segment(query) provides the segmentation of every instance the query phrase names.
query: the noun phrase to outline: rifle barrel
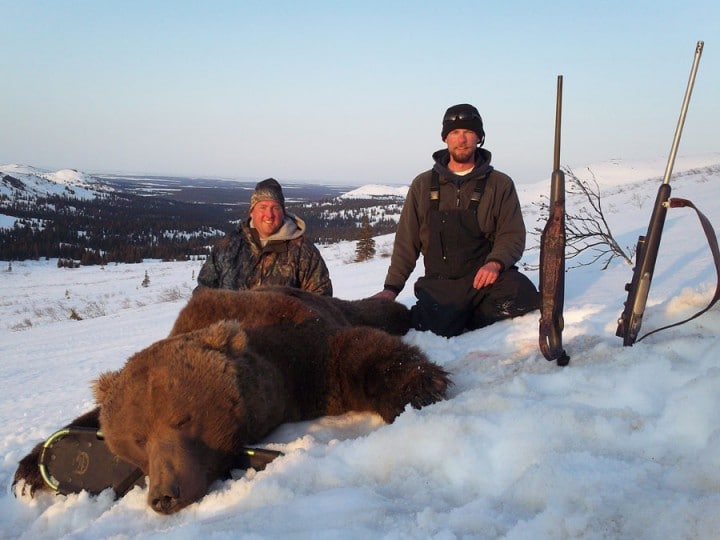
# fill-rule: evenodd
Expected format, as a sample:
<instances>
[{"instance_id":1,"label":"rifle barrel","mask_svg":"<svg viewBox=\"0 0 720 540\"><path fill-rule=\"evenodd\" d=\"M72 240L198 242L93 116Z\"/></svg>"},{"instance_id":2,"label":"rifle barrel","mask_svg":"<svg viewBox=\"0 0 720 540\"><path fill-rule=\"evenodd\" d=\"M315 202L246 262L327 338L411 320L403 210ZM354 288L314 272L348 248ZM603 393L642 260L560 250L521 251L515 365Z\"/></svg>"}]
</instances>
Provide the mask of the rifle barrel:
<instances>
[{"instance_id":1,"label":"rifle barrel","mask_svg":"<svg viewBox=\"0 0 720 540\"><path fill-rule=\"evenodd\" d=\"M555 170L560 169L560 158L561 136L561 126L562 104L562 96L563 76L558 74L557 81L556 114L555 121L554 157L553 168Z\"/></svg>"},{"instance_id":2,"label":"rifle barrel","mask_svg":"<svg viewBox=\"0 0 720 540\"><path fill-rule=\"evenodd\" d=\"M701 39L697 44L693 62L678 122L663 180L663 184L668 184L671 176L687 112L701 55L704 47L704 43Z\"/></svg>"}]
</instances>

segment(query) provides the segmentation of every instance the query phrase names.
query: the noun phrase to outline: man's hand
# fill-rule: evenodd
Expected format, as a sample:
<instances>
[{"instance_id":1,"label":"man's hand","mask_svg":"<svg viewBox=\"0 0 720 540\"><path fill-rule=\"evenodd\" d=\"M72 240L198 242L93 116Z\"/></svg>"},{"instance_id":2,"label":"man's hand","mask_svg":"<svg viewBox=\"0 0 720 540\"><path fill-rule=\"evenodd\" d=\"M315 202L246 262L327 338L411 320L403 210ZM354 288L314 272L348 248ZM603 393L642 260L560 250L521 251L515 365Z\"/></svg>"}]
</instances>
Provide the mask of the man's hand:
<instances>
[{"instance_id":1,"label":"man's hand","mask_svg":"<svg viewBox=\"0 0 720 540\"><path fill-rule=\"evenodd\" d=\"M391 300L395 300L397 296L397 294L391 290L387 289L385 289L371 296L371 298L382 298Z\"/></svg>"},{"instance_id":2,"label":"man's hand","mask_svg":"<svg viewBox=\"0 0 720 540\"><path fill-rule=\"evenodd\" d=\"M502 265L495 261L490 261L481 267L476 274L473 283L473 288L478 289L494 284L497 280L502 269Z\"/></svg>"}]
</instances>

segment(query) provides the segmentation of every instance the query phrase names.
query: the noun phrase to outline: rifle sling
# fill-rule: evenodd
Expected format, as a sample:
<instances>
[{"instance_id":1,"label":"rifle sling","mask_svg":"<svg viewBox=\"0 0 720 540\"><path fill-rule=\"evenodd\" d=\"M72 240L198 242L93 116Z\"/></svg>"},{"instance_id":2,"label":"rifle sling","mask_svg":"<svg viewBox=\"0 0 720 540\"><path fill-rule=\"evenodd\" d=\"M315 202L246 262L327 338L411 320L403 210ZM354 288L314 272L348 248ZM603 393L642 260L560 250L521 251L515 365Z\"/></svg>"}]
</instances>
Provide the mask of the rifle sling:
<instances>
[{"instance_id":1,"label":"rifle sling","mask_svg":"<svg viewBox=\"0 0 720 540\"><path fill-rule=\"evenodd\" d=\"M709 304L703 309L690 317L683 320L654 330L645 334L636 340L637 342L654 333L686 323L698 317L708 311L720 298L720 250L718 246L717 236L712 225L706 216L701 212L697 208L692 202L686 199L678 198L670 198L669 203L670 208L689 207L695 210L705 233L714 261L718 281L716 287L715 293Z\"/></svg>"}]
</instances>

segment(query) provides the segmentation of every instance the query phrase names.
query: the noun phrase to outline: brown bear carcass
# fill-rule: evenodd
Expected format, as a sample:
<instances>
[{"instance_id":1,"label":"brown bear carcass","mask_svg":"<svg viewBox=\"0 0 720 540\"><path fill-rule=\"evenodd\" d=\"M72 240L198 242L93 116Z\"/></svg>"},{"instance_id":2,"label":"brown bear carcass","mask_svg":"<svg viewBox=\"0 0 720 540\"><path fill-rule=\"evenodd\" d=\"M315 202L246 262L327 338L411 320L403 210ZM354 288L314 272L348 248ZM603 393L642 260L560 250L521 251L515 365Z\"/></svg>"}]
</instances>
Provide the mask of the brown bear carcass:
<instances>
[{"instance_id":1,"label":"brown bear carcass","mask_svg":"<svg viewBox=\"0 0 720 540\"><path fill-rule=\"evenodd\" d=\"M169 336L132 356L121 370L102 374L93 386L98 408L73 422L91 426L98 421L110 450L118 456L140 467L149 479L148 504L159 513L173 513L202 498L214 480L226 477L237 465L241 447L258 442L280 424L355 411L375 412L389 423L409 405L419 408L444 398L450 381L446 372L398 337L409 329L409 312L403 304L381 299L346 301L287 288L247 291L200 289L180 313ZM31 491L44 486L32 467L38 460L32 453L22 461L14 482L24 481Z\"/></svg>"}]
</instances>

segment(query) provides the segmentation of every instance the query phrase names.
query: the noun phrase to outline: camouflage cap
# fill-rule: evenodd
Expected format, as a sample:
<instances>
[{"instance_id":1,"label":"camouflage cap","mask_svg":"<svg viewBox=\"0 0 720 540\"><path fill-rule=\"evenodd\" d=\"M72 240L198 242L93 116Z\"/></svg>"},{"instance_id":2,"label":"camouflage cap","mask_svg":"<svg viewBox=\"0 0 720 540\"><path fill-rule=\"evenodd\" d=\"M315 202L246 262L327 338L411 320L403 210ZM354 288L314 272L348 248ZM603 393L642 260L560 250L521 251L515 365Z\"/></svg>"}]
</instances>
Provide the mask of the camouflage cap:
<instances>
[{"instance_id":1,"label":"camouflage cap","mask_svg":"<svg viewBox=\"0 0 720 540\"><path fill-rule=\"evenodd\" d=\"M269 178L260 182L256 185L255 190L250 200L250 211L252 211L253 207L260 201L272 200L280 204L285 212L285 199L280 184L273 178Z\"/></svg>"}]
</instances>

